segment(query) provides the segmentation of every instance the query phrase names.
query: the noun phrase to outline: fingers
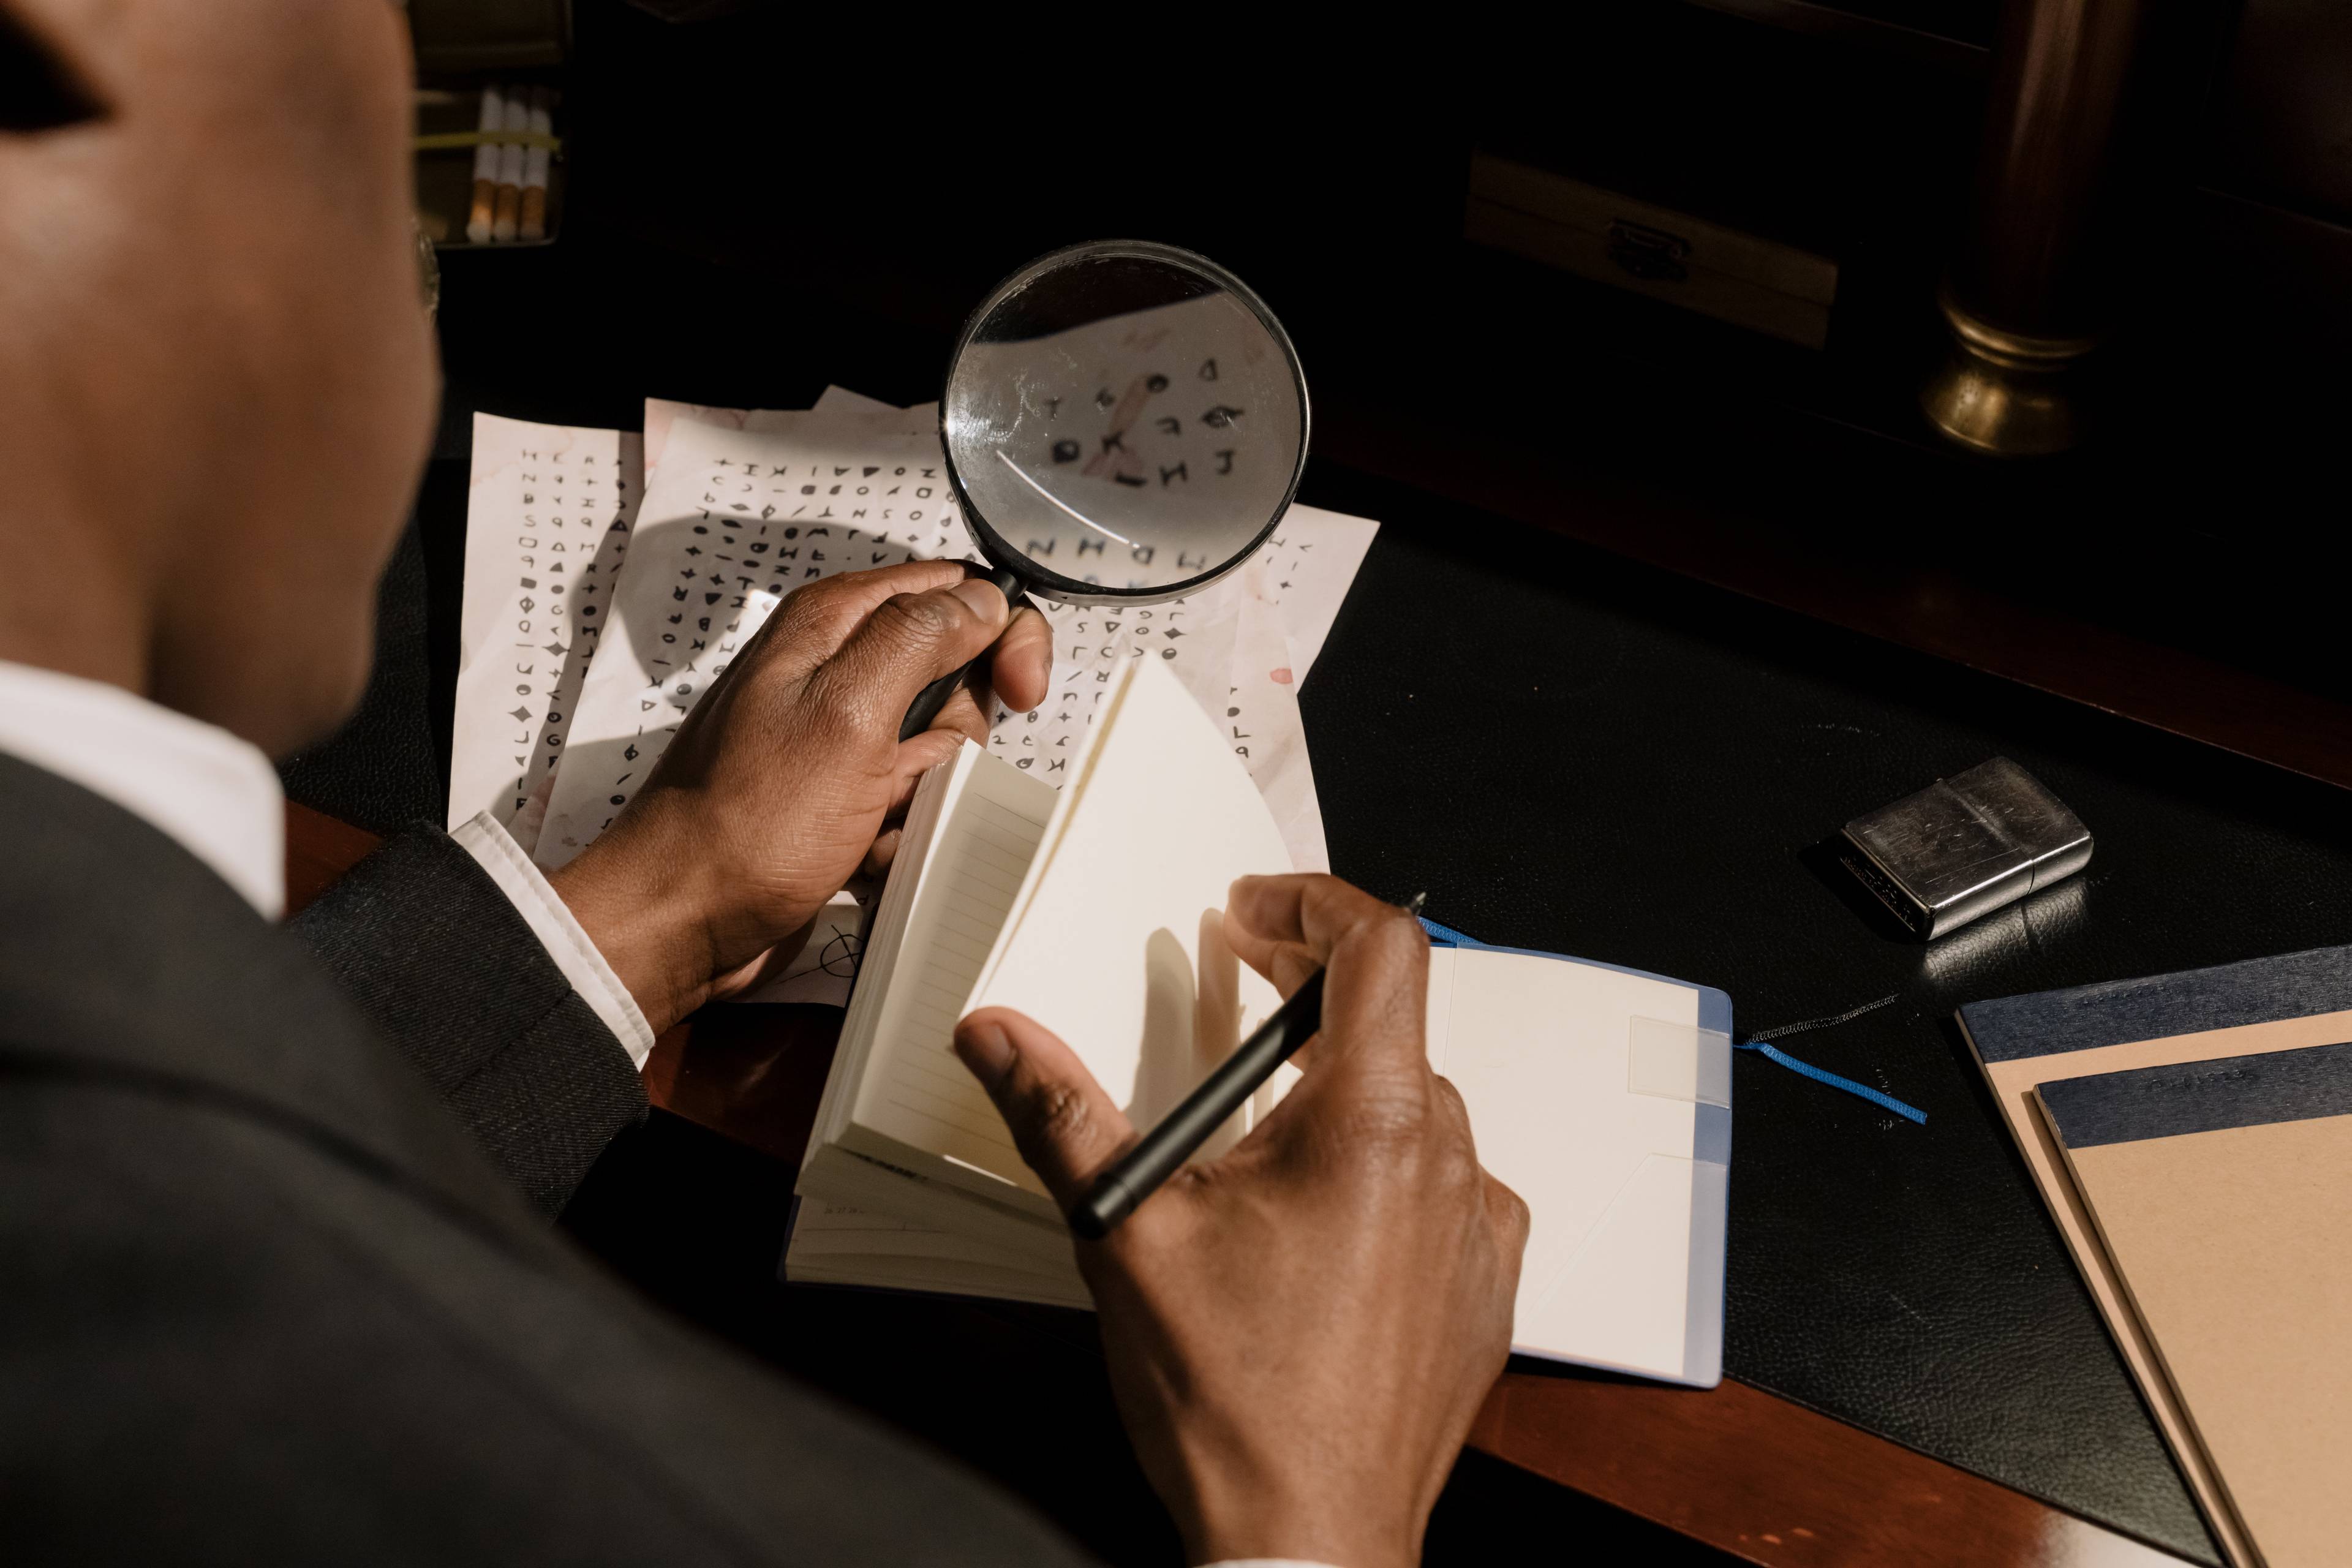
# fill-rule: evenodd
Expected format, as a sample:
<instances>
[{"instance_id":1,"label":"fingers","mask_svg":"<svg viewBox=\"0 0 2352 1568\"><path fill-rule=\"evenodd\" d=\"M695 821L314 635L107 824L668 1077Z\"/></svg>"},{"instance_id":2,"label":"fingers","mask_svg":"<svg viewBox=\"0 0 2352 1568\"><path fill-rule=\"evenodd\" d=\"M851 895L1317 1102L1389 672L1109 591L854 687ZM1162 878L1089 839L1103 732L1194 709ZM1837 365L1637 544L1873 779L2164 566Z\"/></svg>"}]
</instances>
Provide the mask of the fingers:
<instances>
[{"instance_id":1,"label":"fingers","mask_svg":"<svg viewBox=\"0 0 2352 1568\"><path fill-rule=\"evenodd\" d=\"M1096 1174L1134 1140L1129 1121L1065 1042L1024 1015L1003 1008L984 1008L966 1017L957 1027L954 1043L958 1055L979 1080L1012 1131L1020 1153L1062 1208L1068 1209L1085 1194Z\"/></svg>"},{"instance_id":2,"label":"fingers","mask_svg":"<svg viewBox=\"0 0 2352 1568\"><path fill-rule=\"evenodd\" d=\"M1014 613L992 652L991 678L996 695L1015 712L1029 712L1045 700L1050 689L1052 630L1043 615L1026 605Z\"/></svg>"},{"instance_id":3,"label":"fingers","mask_svg":"<svg viewBox=\"0 0 2352 1568\"><path fill-rule=\"evenodd\" d=\"M1529 1208L1515 1191L1480 1165L1475 1166L1488 1228L1510 1276L1516 1277L1529 1229ZM1437 1110L1451 1140L1458 1141L1466 1159L1475 1163L1476 1158L1473 1127L1467 1107L1456 1086L1444 1075L1432 1075Z\"/></svg>"},{"instance_id":4,"label":"fingers","mask_svg":"<svg viewBox=\"0 0 2352 1568\"><path fill-rule=\"evenodd\" d=\"M1272 983L1286 1000L1323 966L1320 958L1303 942L1269 941L1248 932L1237 925L1230 907L1225 913L1226 938L1238 955Z\"/></svg>"},{"instance_id":5,"label":"fingers","mask_svg":"<svg viewBox=\"0 0 2352 1568\"><path fill-rule=\"evenodd\" d=\"M932 767L952 759L967 737L957 730L933 728L898 743L893 765L895 775L892 798L887 815L906 811L923 775Z\"/></svg>"},{"instance_id":6,"label":"fingers","mask_svg":"<svg viewBox=\"0 0 2352 1568\"><path fill-rule=\"evenodd\" d=\"M1229 892L1225 928L1237 954L1280 984L1284 973L1296 973L1301 960L1321 963L1327 973L1317 1057L1324 1070L1344 1057L1402 1066L1410 1060L1426 1074L1424 1038L1428 941L1413 917L1335 878L1319 874L1239 879Z\"/></svg>"},{"instance_id":7,"label":"fingers","mask_svg":"<svg viewBox=\"0 0 2352 1568\"><path fill-rule=\"evenodd\" d=\"M949 561L912 561L891 566L843 574L806 584L786 595L752 646L761 658L776 661L790 679L801 679L835 654L879 605L897 595L930 593L951 586L965 577L963 563Z\"/></svg>"},{"instance_id":8,"label":"fingers","mask_svg":"<svg viewBox=\"0 0 2352 1568\"><path fill-rule=\"evenodd\" d=\"M1517 1279L1532 1220L1528 1205L1514 1190L1489 1173L1485 1173L1485 1199L1488 1217L1511 1275Z\"/></svg>"},{"instance_id":9,"label":"fingers","mask_svg":"<svg viewBox=\"0 0 2352 1568\"><path fill-rule=\"evenodd\" d=\"M1342 939L1359 928L1391 916L1418 927L1400 908L1382 902L1351 884L1326 874L1295 874L1238 879L1232 886L1227 912L1254 941L1300 942L1326 962Z\"/></svg>"},{"instance_id":10,"label":"fingers","mask_svg":"<svg viewBox=\"0 0 2352 1568\"><path fill-rule=\"evenodd\" d=\"M931 681L959 669L984 652L1005 626L1010 615L1003 595L984 579L960 579L950 585L924 592L896 594L876 604L841 645L809 678L805 696L818 715L858 731L885 727L894 735L912 700Z\"/></svg>"},{"instance_id":11,"label":"fingers","mask_svg":"<svg viewBox=\"0 0 2352 1568\"><path fill-rule=\"evenodd\" d=\"M990 731L990 716L995 709L994 696L985 680L960 682L932 721L930 729L950 731L984 745Z\"/></svg>"}]
</instances>

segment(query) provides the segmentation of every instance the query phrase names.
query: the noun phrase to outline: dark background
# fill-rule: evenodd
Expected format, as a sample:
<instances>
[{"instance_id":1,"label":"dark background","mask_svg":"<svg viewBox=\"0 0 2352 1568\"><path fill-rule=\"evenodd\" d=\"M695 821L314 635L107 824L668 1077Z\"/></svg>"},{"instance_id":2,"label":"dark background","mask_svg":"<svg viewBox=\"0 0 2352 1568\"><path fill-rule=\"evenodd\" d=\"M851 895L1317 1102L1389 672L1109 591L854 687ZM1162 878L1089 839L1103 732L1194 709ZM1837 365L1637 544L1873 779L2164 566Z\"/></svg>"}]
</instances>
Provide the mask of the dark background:
<instances>
[{"instance_id":1,"label":"dark background","mask_svg":"<svg viewBox=\"0 0 2352 1568\"><path fill-rule=\"evenodd\" d=\"M1500 12L1326 19L1293 38L1261 18L1172 15L1152 34L1065 14L898 19L755 5L691 26L583 0L563 85L568 193L562 239L545 250L444 254L445 421L413 531L386 584L383 669L354 731L289 770L296 796L374 826L438 811L446 764L471 413L635 427L646 395L739 407L805 405L829 380L903 404L930 397L961 314L1003 272L1057 244L1121 233L1195 247L1247 278L1293 331L1316 395L1318 447L1301 499L1382 520L1381 538L1302 698L1338 870L1487 941L1575 952L1725 986L1747 1030L1897 995L1898 1004L1788 1048L1927 1109L1919 1129L1744 1057L1739 1069L1726 1367L1738 1376L2195 1557L2212 1551L1948 1022L1959 1001L2352 940L2352 852L2336 791L1548 536L1459 503L1482 449L1538 453L1570 504L1654 503L1770 536L1804 562L1928 563L2021 601L2332 695L2346 689L2328 552L2348 338L2347 13L2313 3L2172 6L2148 46L2133 220L2100 275L2111 321L2093 445L2060 461L1989 466L1938 447L1911 402L1940 344L1933 297L1962 207L1993 23L1986 4L1599 4L1540 25ZM567 1220L619 1268L719 1331L992 1471L1118 1562L1174 1562L1174 1544L1118 1439L1083 1318L775 1285L790 1171L660 1114L608 1157ZM1471 149L1483 146L1834 257L1843 274L1827 350L1813 353L1462 243L1461 206ZM2021 760L2078 809L2100 842L2086 877L1931 949L1906 944L1820 864L1816 845L1846 819L1999 752ZM1473 1455L1438 1512L1430 1560L1475 1562L1533 1542L1608 1561L1708 1558L1638 1521Z\"/></svg>"},{"instance_id":2,"label":"dark background","mask_svg":"<svg viewBox=\"0 0 2352 1568\"><path fill-rule=\"evenodd\" d=\"M567 79L571 238L602 258L576 280L578 332L558 341L500 343L477 272L524 273L515 255L450 255L452 413L478 387L602 424L631 423L644 394L762 406L856 371L869 394L918 402L936 390L940 342L992 281L1043 249L1115 233L1189 245L1234 268L1282 314L1309 370L1325 449L1398 420L1555 454L1564 478L1673 485L1698 502L1794 530L1820 552L1932 563L2095 620L2335 692L2346 679L2331 641L2332 583L2291 569L2329 514L2352 326L2352 12L2322 0L2177 0L2154 7L2132 121L2140 178L2095 283L2111 341L2095 365L2098 437L2084 453L2021 468L1969 461L1937 446L1913 402L1943 342L1933 300L1965 210L1995 7L1979 3L1599 0L1538 19L1479 6L1402 26L1307 28L1044 17L877 30L863 14L756 4L701 25L668 26L614 0L585 0ZM1832 258L1842 271L1827 350L1811 352L1462 242L1462 203L1471 149L1481 146Z\"/></svg>"}]
</instances>

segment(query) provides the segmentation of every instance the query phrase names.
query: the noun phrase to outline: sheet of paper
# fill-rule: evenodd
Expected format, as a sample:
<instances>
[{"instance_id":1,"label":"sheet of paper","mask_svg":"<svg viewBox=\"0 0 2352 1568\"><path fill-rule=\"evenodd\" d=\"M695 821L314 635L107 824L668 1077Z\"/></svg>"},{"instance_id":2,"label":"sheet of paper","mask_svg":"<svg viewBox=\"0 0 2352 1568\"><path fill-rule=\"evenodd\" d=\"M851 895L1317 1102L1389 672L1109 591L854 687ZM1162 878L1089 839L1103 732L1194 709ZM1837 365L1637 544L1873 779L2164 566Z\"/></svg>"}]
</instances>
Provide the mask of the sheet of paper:
<instances>
[{"instance_id":1,"label":"sheet of paper","mask_svg":"<svg viewBox=\"0 0 2352 1568\"><path fill-rule=\"evenodd\" d=\"M623 578L605 641L615 648L590 676L578 706L572 766L561 771L536 855L543 866L562 865L616 814L732 650L756 632L784 591L825 575L914 558L977 558L940 472L932 410L709 411L664 404L648 409L649 447L659 454L635 535L636 570ZM998 715L1002 755L1055 783L1085 731L1112 671L1126 659L1149 656L1171 664L1204 701L1266 712L1265 725L1296 728L1295 707L1270 691L1272 669L1235 697L1232 660L1244 616L1244 596L1219 586L1207 614L1182 600L1118 616L1056 604L1042 606L1056 628L1055 694L1039 715ZM1304 736L1259 749L1304 767ZM1302 848L1310 863L1322 859L1318 820ZM1311 798L1311 779L1287 786L1289 799Z\"/></svg>"},{"instance_id":2,"label":"sheet of paper","mask_svg":"<svg viewBox=\"0 0 2352 1568\"><path fill-rule=\"evenodd\" d=\"M629 544L642 491L639 440L630 433L531 424L478 413L475 417L447 823L452 828L487 808L530 850L573 725L578 699Z\"/></svg>"},{"instance_id":3,"label":"sheet of paper","mask_svg":"<svg viewBox=\"0 0 2352 1568\"><path fill-rule=\"evenodd\" d=\"M845 889L821 910L801 950L774 978L737 998L745 1003L810 1003L845 1007L855 983L861 952L864 910L856 895ZM655 472L670 428L677 418L741 429L780 429L785 411L723 409L647 399L646 421L648 483ZM883 412L894 406L836 386L828 386L814 405L817 411Z\"/></svg>"},{"instance_id":4,"label":"sheet of paper","mask_svg":"<svg viewBox=\"0 0 2352 1568\"><path fill-rule=\"evenodd\" d=\"M793 420L807 412L901 413L908 416L906 429L916 434L936 421L936 404L925 404L904 408L829 384L810 409L736 409L647 397L644 419L645 483L650 487L667 443L668 433L679 420L738 430L773 431L790 428Z\"/></svg>"},{"instance_id":5,"label":"sheet of paper","mask_svg":"<svg viewBox=\"0 0 2352 1568\"><path fill-rule=\"evenodd\" d=\"M685 616L675 595L689 584L701 514L748 524L754 514L731 511L715 486L779 455L821 468L832 458L936 457L936 407L927 405L902 410L830 386L814 410L730 410L649 398L642 447L643 482L632 491L652 502L640 554L657 563L623 582L614 623L630 653L594 679L568 687L570 749L583 760L578 770L548 769L522 819L542 866L565 863L620 809L723 660L719 656L757 630L782 590L816 575L914 556L978 557L932 463L936 531L924 535L903 518L824 519L791 578L774 574ZM1058 786L1111 675L1125 659L1158 656L1184 681L1261 784L1299 869L1328 869L1328 857L1296 693L1378 525L1304 507L1293 508L1255 563L1199 596L1121 616L1064 604L1041 605L1055 627L1054 692L1038 714L998 713L991 749ZM845 894L825 909L802 956L750 999L843 1002L854 973L859 910ZM702 470L665 484L663 465L681 427L690 431L686 448ZM539 827L551 808L562 826L551 835ZM672 657L683 646L690 673Z\"/></svg>"},{"instance_id":6,"label":"sheet of paper","mask_svg":"<svg viewBox=\"0 0 2352 1568\"><path fill-rule=\"evenodd\" d=\"M1066 780L1070 758L1084 747L1109 682L1123 660L1150 648L1150 633L1163 616L1175 642L1189 637L1221 658L1162 659L1220 731L1265 797L1298 870L1328 871L1328 847L1292 671L1294 658L1262 563L1254 562L1211 589L1173 604L1125 611L1101 606L1049 605L1045 611L1056 632L1053 686L1047 702L1030 715L1000 709L990 740L991 751L1058 785Z\"/></svg>"},{"instance_id":7,"label":"sheet of paper","mask_svg":"<svg viewBox=\"0 0 2352 1568\"><path fill-rule=\"evenodd\" d=\"M842 410L878 412L898 406L835 384L828 384L813 405L819 410ZM936 405L909 405L913 411L925 412L935 410Z\"/></svg>"},{"instance_id":8,"label":"sheet of paper","mask_svg":"<svg viewBox=\"0 0 2352 1568\"><path fill-rule=\"evenodd\" d=\"M845 571L968 553L971 546L940 468L934 438L906 434L904 416L805 411L776 414L772 428L731 428L677 418L671 425L634 535L631 570L621 580L596 659L583 688L568 764L561 770L536 854L543 867L564 865L617 814L656 762L685 715L791 588Z\"/></svg>"},{"instance_id":9,"label":"sheet of paper","mask_svg":"<svg viewBox=\"0 0 2352 1568\"><path fill-rule=\"evenodd\" d=\"M961 762L963 782L927 853L901 954L890 978L856 1108L857 1120L916 1148L929 1150L1043 1196L1045 1191L1022 1163L1001 1116L951 1049L951 1035L1054 810L1055 795L966 748Z\"/></svg>"},{"instance_id":10,"label":"sheet of paper","mask_svg":"<svg viewBox=\"0 0 2352 1568\"><path fill-rule=\"evenodd\" d=\"M1288 669L1287 685L1302 683L1317 659L1380 526L1376 521L1294 503L1256 555L1256 563L1264 569L1254 591L1276 606L1290 657L1270 669ZM815 407L879 411L893 406L837 386L828 386ZM661 435L656 435L656 417L649 402L647 420L648 476L668 420L663 419ZM734 416L735 411L698 409L684 405L666 405L672 415ZM929 422L936 417L936 405L922 405L908 411ZM755 421L773 416L755 411L742 417ZM1200 598L1222 592L1222 584Z\"/></svg>"},{"instance_id":11,"label":"sheet of paper","mask_svg":"<svg viewBox=\"0 0 2352 1568\"><path fill-rule=\"evenodd\" d=\"M1265 576L1265 595L1277 607L1289 650L1293 684L1303 682L1317 659L1380 526L1371 521L1296 504L1287 510L1256 558Z\"/></svg>"}]
</instances>

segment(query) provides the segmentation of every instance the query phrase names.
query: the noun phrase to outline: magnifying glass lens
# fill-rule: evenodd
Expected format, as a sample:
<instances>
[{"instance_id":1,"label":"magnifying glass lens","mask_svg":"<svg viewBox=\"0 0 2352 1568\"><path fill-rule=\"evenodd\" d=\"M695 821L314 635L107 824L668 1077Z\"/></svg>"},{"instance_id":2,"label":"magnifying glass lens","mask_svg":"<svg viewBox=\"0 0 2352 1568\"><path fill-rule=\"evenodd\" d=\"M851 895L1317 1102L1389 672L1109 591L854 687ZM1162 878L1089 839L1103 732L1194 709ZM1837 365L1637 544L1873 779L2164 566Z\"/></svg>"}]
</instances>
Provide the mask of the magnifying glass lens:
<instances>
[{"instance_id":1,"label":"magnifying glass lens","mask_svg":"<svg viewBox=\"0 0 2352 1568\"><path fill-rule=\"evenodd\" d=\"M1014 571L1051 597L1162 598L1218 575L1249 555L1289 501L1304 458L1308 409L1295 353L1263 305L1231 276L1182 251L1111 242L1047 258L1007 280L974 317L954 359L941 405L942 440L973 527L992 561Z\"/></svg>"}]
</instances>

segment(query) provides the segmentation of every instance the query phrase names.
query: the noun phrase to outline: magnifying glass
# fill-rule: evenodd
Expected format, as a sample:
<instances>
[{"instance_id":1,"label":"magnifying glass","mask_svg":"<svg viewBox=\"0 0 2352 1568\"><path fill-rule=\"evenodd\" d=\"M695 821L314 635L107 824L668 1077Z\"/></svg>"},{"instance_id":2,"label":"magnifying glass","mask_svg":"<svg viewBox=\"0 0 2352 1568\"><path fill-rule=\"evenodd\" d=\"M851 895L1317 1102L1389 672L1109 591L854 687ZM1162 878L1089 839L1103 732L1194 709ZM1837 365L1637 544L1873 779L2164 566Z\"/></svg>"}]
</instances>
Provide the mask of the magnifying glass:
<instances>
[{"instance_id":1,"label":"magnifying glass","mask_svg":"<svg viewBox=\"0 0 2352 1568\"><path fill-rule=\"evenodd\" d=\"M966 321L950 356L939 410L946 468L968 525L1009 602L1025 592L1068 604L1157 603L1199 591L1249 560L1291 502L1305 464L1309 426L1308 395L1295 347L1273 313L1238 278L1202 257L1171 246L1114 239L1075 246L1034 260L998 284ZM929 686L908 710L901 739L928 729L970 667Z\"/></svg>"}]
</instances>

